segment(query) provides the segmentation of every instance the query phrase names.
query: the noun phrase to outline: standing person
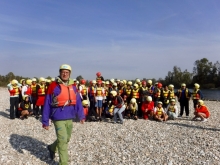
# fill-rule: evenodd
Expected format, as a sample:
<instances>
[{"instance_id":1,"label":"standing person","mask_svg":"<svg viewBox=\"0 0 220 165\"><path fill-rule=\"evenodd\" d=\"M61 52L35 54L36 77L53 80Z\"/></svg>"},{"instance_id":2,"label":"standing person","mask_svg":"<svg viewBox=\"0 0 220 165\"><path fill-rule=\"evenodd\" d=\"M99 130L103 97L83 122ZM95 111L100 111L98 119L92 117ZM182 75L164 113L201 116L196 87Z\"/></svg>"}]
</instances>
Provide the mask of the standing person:
<instances>
[{"instance_id":1,"label":"standing person","mask_svg":"<svg viewBox=\"0 0 220 165\"><path fill-rule=\"evenodd\" d=\"M89 120L92 121L96 121L97 119L97 115L95 107L95 91L96 81L94 80L92 80L90 84L90 86L88 90L89 101L90 103L89 114L88 114L89 116ZM95 119L91 117L94 116L95 116Z\"/></svg>"},{"instance_id":2,"label":"standing person","mask_svg":"<svg viewBox=\"0 0 220 165\"><path fill-rule=\"evenodd\" d=\"M10 93L10 119L15 119L15 117L19 118L18 111L19 98L19 94L21 90L21 84L19 84L17 80L13 79L15 80L13 80L7 85L9 93Z\"/></svg>"},{"instance_id":3,"label":"standing person","mask_svg":"<svg viewBox=\"0 0 220 165\"><path fill-rule=\"evenodd\" d=\"M111 99L111 104L110 103L109 108L113 106L112 105L114 105L114 115L113 119L115 124L117 121L117 113L118 115L120 120L120 124L123 124L124 120L122 114L124 112L125 108L126 108L123 100L121 96L117 95L117 92L115 91L111 91L110 96L112 100Z\"/></svg>"},{"instance_id":4,"label":"standing person","mask_svg":"<svg viewBox=\"0 0 220 165\"><path fill-rule=\"evenodd\" d=\"M131 93L132 98L135 98L137 103L137 107L138 105L137 110L138 108L137 113L137 114L139 118L142 118L142 112L140 106L141 106L140 103L140 89L138 85L138 84L135 83L133 86L134 86Z\"/></svg>"},{"instance_id":5,"label":"standing person","mask_svg":"<svg viewBox=\"0 0 220 165\"><path fill-rule=\"evenodd\" d=\"M194 85L194 89L192 93L194 107L195 111L196 109L197 104L198 106L198 101L201 99L203 99L203 95L200 89L199 90L200 86L200 85L196 83Z\"/></svg>"},{"instance_id":6,"label":"standing person","mask_svg":"<svg viewBox=\"0 0 220 165\"><path fill-rule=\"evenodd\" d=\"M68 143L71 137L72 130L73 126L73 122L72 119L76 117L76 114L80 119L80 121L83 125L85 117L82 104L80 96L78 93L76 88L70 80L71 68L68 64L64 64L60 66L59 72L59 76L55 79L57 80L51 84L46 95L43 113L42 120L43 128L49 131L49 118L53 121L55 128L57 139L55 142L47 147L49 151L51 160L55 158L55 153L58 149L59 159L59 165L68 165Z\"/></svg>"},{"instance_id":7,"label":"standing person","mask_svg":"<svg viewBox=\"0 0 220 165\"><path fill-rule=\"evenodd\" d=\"M179 89L177 93L178 99L178 100L180 103L180 113L178 117L182 117L183 113L184 113L184 109L185 109L186 117L189 117L189 102L191 95L190 91L189 91L187 87L186 89L186 84L184 83L182 84L181 85L181 89Z\"/></svg>"},{"instance_id":8,"label":"standing person","mask_svg":"<svg viewBox=\"0 0 220 165\"><path fill-rule=\"evenodd\" d=\"M168 86L169 92L168 96L169 94L169 101L171 101L173 99L177 100L176 99L176 97L174 89L174 85L171 84Z\"/></svg>"},{"instance_id":9,"label":"standing person","mask_svg":"<svg viewBox=\"0 0 220 165\"><path fill-rule=\"evenodd\" d=\"M87 95L88 97L88 88L86 86L86 80L82 79L79 87L80 97L81 95L81 100L88 100Z\"/></svg>"},{"instance_id":10,"label":"standing person","mask_svg":"<svg viewBox=\"0 0 220 165\"><path fill-rule=\"evenodd\" d=\"M95 102L96 112L98 115L97 120L103 121L102 120L102 116L101 118L103 107L104 89L105 88L101 87L101 83L103 82L99 81L97 83L97 88L96 86L94 93L95 91Z\"/></svg>"},{"instance_id":11,"label":"standing person","mask_svg":"<svg viewBox=\"0 0 220 165\"><path fill-rule=\"evenodd\" d=\"M101 72L97 72L96 74L97 78L96 76L96 81L104 81L104 79L102 75L101 76Z\"/></svg>"},{"instance_id":12,"label":"standing person","mask_svg":"<svg viewBox=\"0 0 220 165\"><path fill-rule=\"evenodd\" d=\"M32 98L33 110L33 114L36 115L36 105L37 97L36 90L37 82L36 78L32 78L32 86L31 84L32 92L31 96Z\"/></svg>"},{"instance_id":13,"label":"standing person","mask_svg":"<svg viewBox=\"0 0 220 165\"><path fill-rule=\"evenodd\" d=\"M28 95L28 99L32 104L32 99L31 94L32 96L32 90L31 86L32 84L32 80L31 79L27 79L26 81L26 85L22 87L22 92L21 90L22 97L23 99L25 95Z\"/></svg>"},{"instance_id":14,"label":"standing person","mask_svg":"<svg viewBox=\"0 0 220 165\"><path fill-rule=\"evenodd\" d=\"M45 78L41 77L39 79L39 85L38 83L36 87L37 95L36 107L37 105L36 109L36 113L35 116L36 114L36 119L39 119L39 115L43 113L42 112L44 104L45 97L46 91ZM39 112L40 110L40 106L41 108L41 112Z\"/></svg>"}]
</instances>

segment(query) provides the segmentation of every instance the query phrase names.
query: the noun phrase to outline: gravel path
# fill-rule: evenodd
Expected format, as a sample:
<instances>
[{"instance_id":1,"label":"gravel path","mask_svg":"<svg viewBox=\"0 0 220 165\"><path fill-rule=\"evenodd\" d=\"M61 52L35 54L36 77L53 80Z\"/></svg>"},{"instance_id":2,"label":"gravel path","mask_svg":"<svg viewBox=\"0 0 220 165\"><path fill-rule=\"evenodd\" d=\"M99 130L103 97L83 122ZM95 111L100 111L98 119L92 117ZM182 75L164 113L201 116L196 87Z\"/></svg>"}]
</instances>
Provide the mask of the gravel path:
<instances>
[{"instance_id":1,"label":"gravel path","mask_svg":"<svg viewBox=\"0 0 220 165\"><path fill-rule=\"evenodd\" d=\"M172 121L163 122L147 121L141 119L136 121L132 120L126 120L124 125L116 124L105 122L98 123L88 122L83 125L74 122L74 127L71 140L69 143L69 153L70 165L92 165L101 164L118 165L122 164L131 165L169 165L184 164L188 165L195 164L220 165L220 119L217 117L220 117L220 102L206 101L205 103L209 108L211 115L210 119L206 122L194 121L190 121L192 117L193 107L192 102L190 102L191 115L189 119L183 118ZM0 148L1 152L0 157L0 164L9 165L42 165L47 164L54 165L58 164L58 155L56 155L55 161L51 161L48 157L48 153L46 146L54 141L56 137L53 125L49 131L42 129L40 121L32 117L22 121L18 119L12 120L9 119L9 95L6 88L0 88Z\"/></svg>"}]
</instances>

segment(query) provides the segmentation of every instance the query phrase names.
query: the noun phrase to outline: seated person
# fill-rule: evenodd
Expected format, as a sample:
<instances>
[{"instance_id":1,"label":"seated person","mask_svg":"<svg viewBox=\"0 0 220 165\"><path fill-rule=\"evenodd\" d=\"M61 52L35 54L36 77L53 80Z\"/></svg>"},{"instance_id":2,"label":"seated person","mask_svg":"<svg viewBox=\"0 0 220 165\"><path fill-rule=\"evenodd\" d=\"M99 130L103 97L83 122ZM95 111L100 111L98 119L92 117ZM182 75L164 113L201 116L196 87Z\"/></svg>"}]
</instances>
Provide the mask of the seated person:
<instances>
[{"instance_id":1,"label":"seated person","mask_svg":"<svg viewBox=\"0 0 220 165\"><path fill-rule=\"evenodd\" d=\"M210 117L210 113L208 109L204 104L204 101L203 100L199 100L197 106L196 104L196 108L194 113L195 117L191 120L196 120L201 119L201 121L205 122Z\"/></svg>"},{"instance_id":2,"label":"seated person","mask_svg":"<svg viewBox=\"0 0 220 165\"><path fill-rule=\"evenodd\" d=\"M154 102L152 101L152 97L151 96L147 96L146 99L146 101L142 103L142 107L141 108L143 116L143 119L147 120L149 117L152 118L153 118L154 112Z\"/></svg>"},{"instance_id":3,"label":"seated person","mask_svg":"<svg viewBox=\"0 0 220 165\"><path fill-rule=\"evenodd\" d=\"M128 106L127 112L127 116L129 119L132 118L136 120L139 118L137 116L138 106L136 102L136 99L134 98L133 97L130 101L129 105Z\"/></svg>"},{"instance_id":4,"label":"seated person","mask_svg":"<svg viewBox=\"0 0 220 165\"><path fill-rule=\"evenodd\" d=\"M19 110L20 110L19 115L20 115L20 119L23 120L24 120L25 117L27 120L28 116L29 115L33 114L32 110L31 109L31 103L29 99L29 96L28 95L24 95L23 97L23 101L21 102Z\"/></svg>"},{"instance_id":5,"label":"seated person","mask_svg":"<svg viewBox=\"0 0 220 165\"><path fill-rule=\"evenodd\" d=\"M83 100L82 103L85 117L85 121L89 120L88 119L88 100Z\"/></svg>"},{"instance_id":6,"label":"seated person","mask_svg":"<svg viewBox=\"0 0 220 165\"><path fill-rule=\"evenodd\" d=\"M175 99L171 99L170 103L167 108L168 119L170 119L175 120L178 116L178 108L176 104Z\"/></svg>"},{"instance_id":7,"label":"seated person","mask_svg":"<svg viewBox=\"0 0 220 165\"><path fill-rule=\"evenodd\" d=\"M162 106L163 104L160 100L157 104L157 105L154 109L154 119L157 121L161 121L159 122L163 121L166 121L168 118L168 116L165 112Z\"/></svg>"},{"instance_id":8,"label":"seated person","mask_svg":"<svg viewBox=\"0 0 220 165\"><path fill-rule=\"evenodd\" d=\"M108 118L112 119L114 115L113 116L114 105L110 106L112 107L107 107L111 104L111 100L110 102L109 100L108 105L105 110L105 117Z\"/></svg>"}]
</instances>

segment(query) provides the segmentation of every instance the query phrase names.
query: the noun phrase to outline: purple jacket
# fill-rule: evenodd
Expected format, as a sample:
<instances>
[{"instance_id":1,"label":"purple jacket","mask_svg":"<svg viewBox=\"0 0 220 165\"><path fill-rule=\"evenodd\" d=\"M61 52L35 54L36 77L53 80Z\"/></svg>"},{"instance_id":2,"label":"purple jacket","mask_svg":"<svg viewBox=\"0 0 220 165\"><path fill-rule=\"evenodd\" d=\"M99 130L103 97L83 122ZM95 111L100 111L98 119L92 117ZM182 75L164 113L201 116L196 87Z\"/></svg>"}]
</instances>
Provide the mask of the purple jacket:
<instances>
[{"instance_id":1,"label":"purple jacket","mask_svg":"<svg viewBox=\"0 0 220 165\"><path fill-rule=\"evenodd\" d=\"M57 85L51 88L55 88L53 89L49 89L45 97L44 107L43 109L42 120L42 124L45 126L49 126L49 119L56 121L63 120L67 120L75 118L76 118L77 115L80 120L85 119L85 117L81 100L81 98L75 86L73 86L73 88L76 94L76 105L61 107L52 107L51 102L52 104L52 95L57 96L60 94L61 90L59 85L57 83Z\"/></svg>"}]
</instances>

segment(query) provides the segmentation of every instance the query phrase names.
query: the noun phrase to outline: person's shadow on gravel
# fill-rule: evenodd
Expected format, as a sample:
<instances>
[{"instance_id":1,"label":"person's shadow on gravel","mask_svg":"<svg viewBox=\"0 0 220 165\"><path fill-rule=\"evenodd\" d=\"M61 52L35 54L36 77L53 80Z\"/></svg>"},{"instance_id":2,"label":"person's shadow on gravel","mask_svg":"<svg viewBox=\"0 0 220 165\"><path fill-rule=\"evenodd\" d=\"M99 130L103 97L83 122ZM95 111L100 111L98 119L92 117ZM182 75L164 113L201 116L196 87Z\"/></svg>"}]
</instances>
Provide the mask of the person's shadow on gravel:
<instances>
[{"instance_id":1,"label":"person's shadow on gravel","mask_svg":"<svg viewBox=\"0 0 220 165\"><path fill-rule=\"evenodd\" d=\"M44 143L38 140L28 136L24 136L16 134L12 134L10 137L9 141L12 147L20 153L26 154L24 153L29 152L30 154L35 156L42 161L43 161L50 165L56 165L57 163L49 158L49 153L47 149L47 144Z\"/></svg>"},{"instance_id":2,"label":"person's shadow on gravel","mask_svg":"<svg viewBox=\"0 0 220 165\"><path fill-rule=\"evenodd\" d=\"M0 115L4 117L9 119L9 114L5 112L1 111L0 110Z\"/></svg>"}]
</instances>

